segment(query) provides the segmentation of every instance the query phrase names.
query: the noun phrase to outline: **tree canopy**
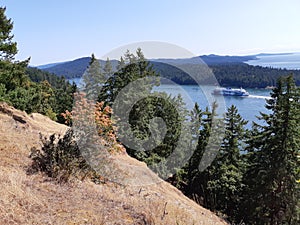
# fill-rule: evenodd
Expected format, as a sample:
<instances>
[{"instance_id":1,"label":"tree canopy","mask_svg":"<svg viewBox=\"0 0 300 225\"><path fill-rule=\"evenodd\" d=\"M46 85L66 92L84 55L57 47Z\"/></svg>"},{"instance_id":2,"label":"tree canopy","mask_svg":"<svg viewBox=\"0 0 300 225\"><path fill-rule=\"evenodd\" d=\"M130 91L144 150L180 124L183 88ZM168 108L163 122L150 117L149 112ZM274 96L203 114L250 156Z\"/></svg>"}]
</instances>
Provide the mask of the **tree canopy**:
<instances>
[{"instance_id":1,"label":"tree canopy","mask_svg":"<svg viewBox=\"0 0 300 225\"><path fill-rule=\"evenodd\" d=\"M29 59L20 62L13 60L17 52L17 43L13 41L13 34L11 33L13 28L13 22L5 16L6 7L0 7L0 101L6 101L18 109L26 111L27 113L38 112L48 116L52 119L60 122L64 122L63 117L60 115L67 109L71 110L73 101L73 94L76 89L76 84L70 85L63 77L59 78L52 74L36 69L28 67Z\"/></svg>"},{"instance_id":2,"label":"tree canopy","mask_svg":"<svg viewBox=\"0 0 300 225\"><path fill-rule=\"evenodd\" d=\"M0 7L0 22L1 20L0 27L0 59L1 61L12 60L17 53L17 43L12 40L14 36L11 32L12 32L13 27L13 23L11 19L7 18L5 14L6 8L4 7Z\"/></svg>"}]
</instances>

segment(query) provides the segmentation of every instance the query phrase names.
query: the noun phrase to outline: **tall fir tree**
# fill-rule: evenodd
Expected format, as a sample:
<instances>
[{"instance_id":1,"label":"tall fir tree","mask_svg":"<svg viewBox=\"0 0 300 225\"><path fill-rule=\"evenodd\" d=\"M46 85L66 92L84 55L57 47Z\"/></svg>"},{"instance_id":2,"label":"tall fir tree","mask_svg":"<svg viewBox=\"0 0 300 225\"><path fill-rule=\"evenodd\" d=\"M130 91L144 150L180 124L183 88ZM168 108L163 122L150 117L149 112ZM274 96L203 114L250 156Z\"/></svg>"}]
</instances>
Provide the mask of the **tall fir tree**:
<instances>
[{"instance_id":1,"label":"tall fir tree","mask_svg":"<svg viewBox=\"0 0 300 225\"><path fill-rule=\"evenodd\" d=\"M83 76L83 83L84 81L83 89L86 94L86 97L89 99L97 100L97 98L106 79L104 74L102 71L100 62L96 58L94 54L91 55L91 61L90 59L89 65Z\"/></svg>"},{"instance_id":2,"label":"tall fir tree","mask_svg":"<svg viewBox=\"0 0 300 225\"><path fill-rule=\"evenodd\" d=\"M11 97L10 92L15 91L18 87L20 92L27 91L23 88L21 91L19 87L28 86L29 84L29 80L25 72L27 66L30 59L20 62L15 62L14 58L17 53L17 43L12 40L14 36L11 32L13 28L13 24L12 20L7 18L5 14L6 8L4 7L0 7L0 89L1 94L0 99L7 101L11 103Z\"/></svg>"},{"instance_id":3,"label":"tall fir tree","mask_svg":"<svg viewBox=\"0 0 300 225\"><path fill-rule=\"evenodd\" d=\"M125 61L123 57L121 55L120 60L118 63L117 68L118 71L122 69L125 65Z\"/></svg>"},{"instance_id":4,"label":"tall fir tree","mask_svg":"<svg viewBox=\"0 0 300 225\"><path fill-rule=\"evenodd\" d=\"M212 208L223 213L227 216L231 222L238 222L234 220L237 216L243 185L242 180L245 167L241 153L246 136L246 131L244 127L247 123L240 115L236 107L233 104L228 110L225 116L225 120L224 124L225 128L225 135L219 152L211 167L212 176L210 181L208 181L208 188L214 197L213 203L216 205Z\"/></svg>"},{"instance_id":5,"label":"tall fir tree","mask_svg":"<svg viewBox=\"0 0 300 225\"><path fill-rule=\"evenodd\" d=\"M14 57L17 53L17 43L12 41L14 35L11 33L13 28L13 24L12 20L7 18L5 14L6 8L4 7L0 7L0 35L0 60L3 61L10 61L14 59Z\"/></svg>"},{"instance_id":6,"label":"tall fir tree","mask_svg":"<svg viewBox=\"0 0 300 225\"><path fill-rule=\"evenodd\" d=\"M111 75L104 84L98 99L100 102L103 101L107 104L111 106L121 90L132 82L133 82L139 79L144 79L145 83L146 84L140 85L141 90L135 92L136 95L147 96L153 87L158 84L158 80L159 74L157 74L150 64L148 60L146 60L140 48L136 50L136 55L127 51L124 56L124 58L122 57L117 67L119 70ZM156 82L147 82L153 78ZM126 96L124 96L124 101L126 101ZM127 96L129 99L133 96Z\"/></svg>"},{"instance_id":7,"label":"tall fir tree","mask_svg":"<svg viewBox=\"0 0 300 225\"><path fill-rule=\"evenodd\" d=\"M155 140L152 142L148 141L141 147L148 150L144 151L140 151L140 149L127 149L128 153L132 156L147 163L150 167L162 177L167 178L177 170L180 169L180 164L186 160L185 158L188 153L187 151L193 148L189 145L190 137L188 137L190 132L188 126L186 126L188 113L184 106L186 106L181 96L172 97L164 93L156 97L150 96L143 99L140 103L135 105L131 113L130 122L135 131L136 137L147 140ZM162 132L163 128L162 121L165 123L165 132ZM155 118L160 118L161 120L154 121ZM173 157L169 156L173 153Z\"/></svg>"},{"instance_id":8,"label":"tall fir tree","mask_svg":"<svg viewBox=\"0 0 300 225\"><path fill-rule=\"evenodd\" d=\"M112 76L114 71L113 72L113 68L109 58L108 57L105 63L104 68L103 67L105 81L110 77Z\"/></svg>"},{"instance_id":9,"label":"tall fir tree","mask_svg":"<svg viewBox=\"0 0 300 225\"><path fill-rule=\"evenodd\" d=\"M268 224L272 225L283 224L299 224L299 201L300 197L299 184L299 172L300 162L299 158L300 144L300 107L299 88L296 87L292 76L280 78L277 85L271 95L271 99L267 101L266 108L273 112L270 114L261 114L260 118L262 125L255 124L253 129L252 136L249 142L249 166L244 180L246 187L244 197L245 199L243 207L244 212L243 219L250 224Z\"/></svg>"},{"instance_id":10,"label":"tall fir tree","mask_svg":"<svg viewBox=\"0 0 300 225\"><path fill-rule=\"evenodd\" d=\"M212 112L207 108L203 111L201 111L197 104L196 104L192 112L191 120L195 123L193 128L194 134L198 135L196 148L184 169L183 178L179 178L183 181L183 185L181 188L187 196L193 199L200 204L207 208L211 208L212 203L211 199L213 198L210 193L208 189L208 182L211 178L212 173L210 167L203 170L200 170L203 157L205 157L212 152L206 150L209 143L209 139L211 138L212 128L216 113L215 113L217 105L213 103Z\"/></svg>"}]
</instances>

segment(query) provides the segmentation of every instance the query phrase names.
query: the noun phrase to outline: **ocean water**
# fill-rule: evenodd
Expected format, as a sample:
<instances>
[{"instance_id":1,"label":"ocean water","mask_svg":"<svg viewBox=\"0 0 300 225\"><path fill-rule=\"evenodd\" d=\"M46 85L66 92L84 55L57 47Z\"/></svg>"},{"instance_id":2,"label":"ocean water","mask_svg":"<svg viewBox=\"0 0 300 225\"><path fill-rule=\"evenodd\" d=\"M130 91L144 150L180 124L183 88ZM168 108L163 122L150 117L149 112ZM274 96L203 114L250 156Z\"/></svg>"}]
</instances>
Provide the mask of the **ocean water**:
<instances>
[{"instance_id":1,"label":"ocean water","mask_svg":"<svg viewBox=\"0 0 300 225\"><path fill-rule=\"evenodd\" d=\"M265 108L266 100L270 98L270 90L260 89L246 89L250 95L246 97L230 96L213 96L210 92L215 88L211 86L182 85L161 85L155 88L156 91L162 91L167 93L173 96L180 94L183 98L186 104L186 108L189 110L193 109L195 103L197 102L201 109L205 110L206 107L210 107L212 102L216 101L220 105L219 107L220 109L219 114L223 114L226 112L227 108L234 104L237 107L238 111L243 118L248 121L247 128L251 127L253 122L262 123L257 118L260 114L260 112L267 113L271 113Z\"/></svg>"},{"instance_id":2,"label":"ocean water","mask_svg":"<svg viewBox=\"0 0 300 225\"><path fill-rule=\"evenodd\" d=\"M247 128L251 128L252 122L262 123L256 117L260 115L260 112L266 113L270 113L265 107L266 99L270 98L270 90L260 89L245 89L251 94L247 97L221 96L213 96L211 93L215 87L211 86L184 85L179 85L163 84L159 86L154 88L154 91L159 92L165 92L170 95L173 96L181 95L185 103L185 107L187 110L191 110L197 101L197 103L203 111L207 107L211 107L212 102L216 101L219 105L219 114L224 114L228 107L235 105L243 118L248 121ZM80 84L81 78L76 78L69 81L74 81L77 85Z\"/></svg>"},{"instance_id":3,"label":"ocean water","mask_svg":"<svg viewBox=\"0 0 300 225\"><path fill-rule=\"evenodd\" d=\"M289 53L285 54L279 54L261 55L256 57L259 59L255 60L251 60L244 62L250 65L257 65L265 67L279 68L286 69L300 69L300 53Z\"/></svg>"}]
</instances>

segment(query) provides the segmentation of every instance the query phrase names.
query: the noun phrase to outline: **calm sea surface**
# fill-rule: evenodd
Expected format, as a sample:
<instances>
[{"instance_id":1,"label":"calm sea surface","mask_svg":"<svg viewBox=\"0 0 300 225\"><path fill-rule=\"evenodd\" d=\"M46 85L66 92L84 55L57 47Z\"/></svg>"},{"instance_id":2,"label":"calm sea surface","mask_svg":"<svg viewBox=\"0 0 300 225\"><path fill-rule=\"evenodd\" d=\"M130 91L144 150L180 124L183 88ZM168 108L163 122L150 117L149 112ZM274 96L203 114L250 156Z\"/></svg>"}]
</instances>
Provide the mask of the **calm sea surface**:
<instances>
[{"instance_id":1,"label":"calm sea surface","mask_svg":"<svg viewBox=\"0 0 300 225\"><path fill-rule=\"evenodd\" d=\"M258 122L256 116L260 115L260 112L269 113L269 112L265 107L266 99L270 97L270 90L260 89L247 89L250 95L247 97L221 96L215 96L211 95L211 91L215 88L208 86L202 86L202 87L191 85L162 85L154 89L157 91L163 91L174 96L181 94L186 104L186 109L192 109L196 101L203 110L208 106L209 107L213 101L219 102L221 110L220 113L225 112L226 109L232 105L236 106L239 112L244 119L249 121L247 127L250 128L253 121Z\"/></svg>"},{"instance_id":2,"label":"calm sea surface","mask_svg":"<svg viewBox=\"0 0 300 225\"><path fill-rule=\"evenodd\" d=\"M300 69L300 53L292 53L288 54L279 54L265 55L257 56L258 59L256 60L251 60L244 63L246 63L250 65L257 65L265 67L279 68L294 69Z\"/></svg>"},{"instance_id":3,"label":"calm sea surface","mask_svg":"<svg viewBox=\"0 0 300 225\"><path fill-rule=\"evenodd\" d=\"M218 96L220 97L211 95L211 91L215 88L214 87L208 86L184 85L170 85L164 84L154 88L154 91L161 92L165 92L173 96L177 96L179 94L182 96L188 110L191 110L196 102L197 102L203 111L206 107L210 107L211 103L216 100L220 106L220 114L225 112L226 109L232 105L236 106L239 112L244 119L249 121L247 127L250 128L253 121L258 122L257 117L261 112L268 113L268 111L265 107L266 100L270 95L270 90L260 89L245 89L249 92L250 96L246 97ZM79 84L80 80L78 77L69 81L73 81L77 84Z\"/></svg>"}]
</instances>

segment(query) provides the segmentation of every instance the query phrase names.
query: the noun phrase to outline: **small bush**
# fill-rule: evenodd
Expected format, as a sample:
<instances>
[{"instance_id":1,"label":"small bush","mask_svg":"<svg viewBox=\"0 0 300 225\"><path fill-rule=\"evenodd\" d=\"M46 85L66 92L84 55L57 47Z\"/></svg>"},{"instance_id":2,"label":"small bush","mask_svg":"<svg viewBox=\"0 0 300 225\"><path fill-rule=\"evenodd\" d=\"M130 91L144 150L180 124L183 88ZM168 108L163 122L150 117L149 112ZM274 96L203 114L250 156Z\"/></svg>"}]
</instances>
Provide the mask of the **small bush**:
<instances>
[{"instance_id":1,"label":"small bush","mask_svg":"<svg viewBox=\"0 0 300 225\"><path fill-rule=\"evenodd\" d=\"M69 129L66 133L63 138L57 137L53 134L49 139L41 137L43 145L42 149L32 148L30 157L32 158L33 162L31 166L27 172L32 174L40 171L46 173L49 177L57 179L60 182L67 182L70 178L72 176L82 180L88 177L95 181L97 174L86 161L82 155L76 142L74 138L73 130Z\"/></svg>"}]
</instances>

